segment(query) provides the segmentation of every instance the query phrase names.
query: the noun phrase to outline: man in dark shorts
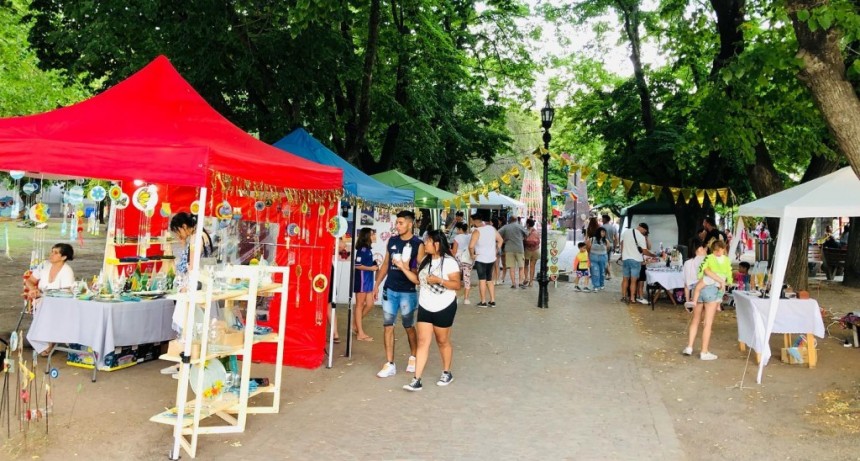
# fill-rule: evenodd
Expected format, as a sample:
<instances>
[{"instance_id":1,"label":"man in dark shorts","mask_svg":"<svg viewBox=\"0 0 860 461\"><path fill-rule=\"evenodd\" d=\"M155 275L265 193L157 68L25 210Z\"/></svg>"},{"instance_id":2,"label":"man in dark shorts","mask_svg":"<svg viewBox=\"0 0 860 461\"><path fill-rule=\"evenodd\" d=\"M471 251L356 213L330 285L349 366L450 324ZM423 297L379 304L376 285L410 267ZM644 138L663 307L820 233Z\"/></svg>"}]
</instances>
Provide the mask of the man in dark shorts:
<instances>
[{"instance_id":1,"label":"man in dark shorts","mask_svg":"<svg viewBox=\"0 0 860 461\"><path fill-rule=\"evenodd\" d=\"M469 249L479 281L480 302L476 307L495 307L495 291L493 281L493 273L496 262L497 255L504 241L495 228L485 223L479 213L471 216L472 223L475 227L469 245ZM487 289L489 292L489 304L486 300Z\"/></svg>"}]
</instances>

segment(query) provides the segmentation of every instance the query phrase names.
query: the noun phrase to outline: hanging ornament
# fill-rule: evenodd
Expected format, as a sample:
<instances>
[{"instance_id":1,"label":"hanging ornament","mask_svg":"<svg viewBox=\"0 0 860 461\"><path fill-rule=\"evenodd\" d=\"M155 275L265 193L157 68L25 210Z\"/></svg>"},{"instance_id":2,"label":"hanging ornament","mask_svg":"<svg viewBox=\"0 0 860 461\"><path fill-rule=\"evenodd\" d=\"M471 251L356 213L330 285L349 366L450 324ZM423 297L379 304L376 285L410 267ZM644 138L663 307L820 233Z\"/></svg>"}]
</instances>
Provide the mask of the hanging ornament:
<instances>
[{"instance_id":1,"label":"hanging ornament","mask_svg":"<svg viewBox=\"0 0 860 461\"><path fill-rule=\"evenodd\" d=\"M257 212L260 212L264 210L266 206L264 201L260 200L259 200L255 202L254 207Z\"/></svg>"},{"instance_id":2,"label":"hanging ornament","mask_svg":"<svg viewBox=\"0 0 860 461\"><path fill-rule=\"evenodd\" d=\"M46 206L40 202L31 206L28 211L28 216L31 221L38 223L45 223L48 221L49 217Z\"/></svg>"},{"instance_id":3,"label":"hanging ornament","mask_svg":"<svg viewBox=\"0 0 860 461\"><path fill-rule=\"evenodd\" d=\"M328 278L323 274L317 274L313 279L312 284L314 291L319 294L323 293L328 287Z\"/></svg>"},{"instance_id":4,"label":"hanging ornament","mask_svg":"<svg viewBox=\"0 0 860 461\"><path fill-rule=\"evenodd\" d=\"M190 206L190 212L195 215L199 214L200 209L200 205L199 201L193 201Z\"/></svg>"},{"instance_id":5,"label":"hanging ornament","mask_svg":"<svg viewBox=\"0 0 860 461\"><path fill-rule=\"evenodd\" d=\"M75 206L82 204L84 199L84 191L83 187L79 186L74 186L68 190L68 202Z\"/></svg>"},{"instance_id":6,"label":"hanging ornament","mask_svg":"<svg viewBox=\"0 0 860 461\"><path fill-rule=\"evenodd\" d=\"M122 189L118 186L114 185L109 188L108 194L109 198L113 201L117 201L118 200L122 197L123 193Z\"/></svg>"},{"instance_id":7,"label":"hanging ornament","mask_svg":"<svg viewBox=\"0 0 860 461\"><path fill-rule=\"evenodd\" d=\"M132 202L137 209L142 212L148 209L154 210L158 200L158 191L156 185L150 185L146 186L143 186L134 191L132 198Z\"/></svg>"},{"instance_id":8,"label":"hanging ornament","mask_svg":"<svg viewBox=\"0 0 860 461\"><path fill-rule=\"evenodd\" d=\"M171 204L168 202L163 202L161 207L160 210L160 216L164 218L168 218L172 214L171 209Z\"/></svg>"},{"instance_id":9,"label":"hanging ornament","mask_svg":"<svg viewBox=\"0 0 860 461\"><path fill-rule=\"evenodd\" d=\"M215 209L215 214L218 219L232 219L233 215L233 208L230 203L225 200Z\"/></svg>"},{"instance_id":10,"label":"hanging ornament","mask_svg":"<svg viewBox=\"0 0 860 461\"><path fill-rule=\"evenodd\" d=\"M93 201L100 202L105 199L107 194L105 189L103 186L97 185L90 190L89 194L89 198Z\"/></svg>"},{"instance_id":11,"label":"hanging ornament","mask_svg":"<svg viewBox=\"0 0 860 461\"><path fill-rule=\"evenodd\" d=\"M115 201L115 205L116 209L121 210L123 210L128 207L130 202L130 198L127 194L123 193L122 193L119 199Z\"/></svg>"},{"instance_id":12,"label":"hanging ornament","mask_svg":"<svg viewBox=\"0 0 860 461\"><path fill-rule=\"evenodd\" d=\"M26 183L23 187L23 191L26 195L30 195L38 191L39 190L39 186L38 184L34 182L29 182L31 183Z\"/></svg>"},{"instance_id":13,"label":"hanging ornament","mask_svg":"<svg viewBox=\"0 0 860 461\"><path fill-rule=\"evenodd\" d=\"M12 179L17 181L23 178L25 174L25 172L23 171L17 170L13 170L9 172L10 176Z\"/></svg>"},{"instance_id":14,"label":"hanging ornament","mask_svg":"<svg viewBox=\"0 0 860 461\"><path fill-rule=\"evenodd\" d=\"M348 225L346 218L340 216L336 216L329 220L328 230L331 235L336 238L341 238L346 233Z\"/></svg>"}]
</instances>

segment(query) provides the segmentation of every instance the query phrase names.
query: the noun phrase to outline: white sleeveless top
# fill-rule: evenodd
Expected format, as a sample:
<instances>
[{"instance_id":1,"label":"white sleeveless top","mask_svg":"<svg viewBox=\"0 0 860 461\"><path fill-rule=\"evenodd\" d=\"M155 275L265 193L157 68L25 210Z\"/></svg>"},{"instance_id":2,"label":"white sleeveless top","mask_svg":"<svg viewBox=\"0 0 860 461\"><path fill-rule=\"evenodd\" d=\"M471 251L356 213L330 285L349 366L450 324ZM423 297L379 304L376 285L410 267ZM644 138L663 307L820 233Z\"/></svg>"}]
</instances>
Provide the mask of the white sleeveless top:
<instances>
[{"instance_id":1,"label":"white sleeveless top","mask_svg":"<svg viewBox=\"0 0 860 461\"><path fill-rule=\"evenodd\" d=\"M496 239L496 230L493 226L485 224L474 231L478 233L478 238L475 249L476 256L475 261L483 263L492 263L496 261L497 254Z\"/></svg>"}]
</instances>

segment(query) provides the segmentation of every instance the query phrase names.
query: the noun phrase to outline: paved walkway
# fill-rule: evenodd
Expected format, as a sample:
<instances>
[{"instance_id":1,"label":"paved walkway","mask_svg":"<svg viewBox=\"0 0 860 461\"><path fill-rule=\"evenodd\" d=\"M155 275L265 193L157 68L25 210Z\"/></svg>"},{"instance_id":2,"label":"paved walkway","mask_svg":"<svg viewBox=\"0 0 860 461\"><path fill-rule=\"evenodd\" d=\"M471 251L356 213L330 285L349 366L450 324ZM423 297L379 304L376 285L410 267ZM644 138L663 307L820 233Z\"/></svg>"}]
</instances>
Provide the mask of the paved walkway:
<instances>
[{"instance_id":1,"label":"paved walkway","mask_svg":"<svg viewBox=\"0 0 860 461\"><path fill-rule=\"evenodd\" d=\"M498 287L498 307L492 310L461 305L454 327L454 382L446 388L434 386L440 363L437 350L432 347L423 392L409 393L400 389L410 376L401 370L394 378L380 379L374 375L384 360L378 311L367 318L368 331L378 339L371 343L357 342L353 360L338 358L333 369L319 372L341 374L315 396L286 407L281 416L254 419L265 426L242 437L243 447L258 446L260 455L270 454L274 450L291 459L557 459L598 460L651 459L672 460L684 458L659 391L637 352L637 338L626 308L616 301L615 291L590 294L573 292L569 283L551 289L550 310L536 309L537 287L526 290ZM404 370L408 349L402 331L398 326L397 366ZM221 457L209 451L217 459L235 458L237 452Z\"/></svg>"}]
</instances>

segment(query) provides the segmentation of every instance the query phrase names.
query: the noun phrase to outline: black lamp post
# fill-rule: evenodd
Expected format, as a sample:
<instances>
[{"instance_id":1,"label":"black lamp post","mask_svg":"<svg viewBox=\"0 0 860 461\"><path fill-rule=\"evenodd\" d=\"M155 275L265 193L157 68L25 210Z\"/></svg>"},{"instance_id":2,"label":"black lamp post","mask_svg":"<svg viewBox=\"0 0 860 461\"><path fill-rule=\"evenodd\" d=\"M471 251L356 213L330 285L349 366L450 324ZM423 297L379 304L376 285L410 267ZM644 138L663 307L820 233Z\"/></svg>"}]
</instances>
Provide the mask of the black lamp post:
<instances>
[{"instance_id":1,"label":"black lamp post","mask_svg":"<svg viewBox=\"0 0 860 461\"><path fill-rule=\"evenodd\" d=\"M539 289L538 308L548 308L548 286L549 282L548 271L548 245L547 241L548 237L548 206L549 186L548 177L549 143L551 139L550 129L554 119L554 109L551 105L548 96L545 107L541 109L541 122L543 131L544 150L541 155L543 163L542 198L541 237L541 261L540 272L538 276Z\"/></svg>"}]
</instances>

